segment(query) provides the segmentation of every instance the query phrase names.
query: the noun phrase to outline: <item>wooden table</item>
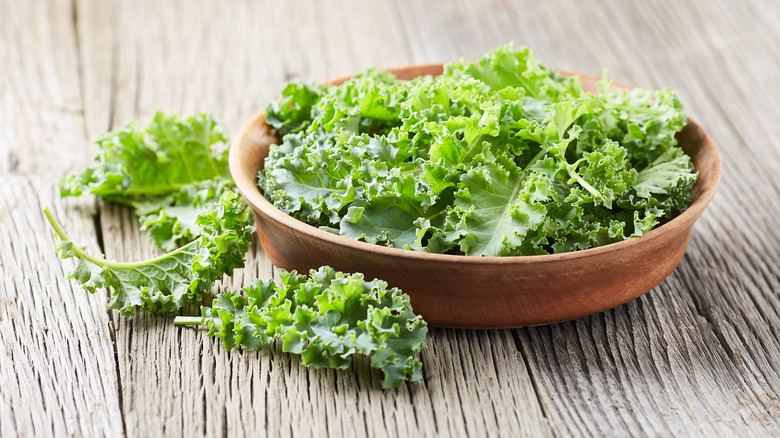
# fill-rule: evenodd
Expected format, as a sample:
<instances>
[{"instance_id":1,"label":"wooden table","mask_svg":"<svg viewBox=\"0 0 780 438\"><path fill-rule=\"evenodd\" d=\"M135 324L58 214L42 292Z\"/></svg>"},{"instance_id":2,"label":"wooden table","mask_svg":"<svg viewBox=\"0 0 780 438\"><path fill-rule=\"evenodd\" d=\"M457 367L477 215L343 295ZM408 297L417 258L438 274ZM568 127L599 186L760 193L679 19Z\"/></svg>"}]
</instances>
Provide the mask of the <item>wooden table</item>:
<instances>
[{"instance_id":1,"label":"wooden table","mask_svg":"<svg viewBox=\"0 0 780 438\"><path fill-rule=\"evenodd\" d=\"M213 435L308 436L625 436L767 436L780 434L780 109L780 2L769 0L602 1L596 0L514 1L160 1L32 1L0 0L0 295L0 435L171 436ZM135 260L156 254L130 210L89 198L59 201L56 186L59 176L92 163L95 136L134 117L146 123L156 109L190 114L207 110L226 121L230 133L277 95L284 81L295 78L327 79L367 68L474 58L510 40L530 46L547 65L597 75L606 67L613 80L647 88L675 87L692 114L712 134L723 156L724 179L714 202L697 225L684 262L666 281L639 299L609 311L567 323L514 330L431 330L422 356L424 380L395 390L380 390L379 375L360 359L345 371L307 369L277 346L258 353L227 352L200 330L173 327L171 317L140 316L130 322L106 310L107 294L90 295L63 277L73 262L59 260L40 208L50 204L76 240L114 260ZM247 268L219 287L237 287L257 277L269 278L273 268L255 244Z\"/></svg>"}]
</instances>

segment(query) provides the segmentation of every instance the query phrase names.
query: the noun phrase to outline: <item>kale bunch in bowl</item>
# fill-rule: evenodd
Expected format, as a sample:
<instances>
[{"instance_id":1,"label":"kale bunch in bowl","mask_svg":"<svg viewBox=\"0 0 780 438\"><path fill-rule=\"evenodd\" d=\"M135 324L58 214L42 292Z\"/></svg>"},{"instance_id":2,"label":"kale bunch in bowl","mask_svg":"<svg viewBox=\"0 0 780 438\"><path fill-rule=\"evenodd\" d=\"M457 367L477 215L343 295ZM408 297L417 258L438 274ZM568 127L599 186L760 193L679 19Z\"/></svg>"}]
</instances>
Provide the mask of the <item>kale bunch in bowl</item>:
<instances>
[{"instance_id":1,"label":"kale bunch in bowl","mask_svg":"<svg viewBox=\"0 0 780 438\"><path fill-rule=\"evenodd\" d=\"M490 52L479 61L447 64L442 75L401 81L390 73L369 69L338 86L296 81L285 86L281 100L267 106L266 121L277 130L282 144L272 146L259 177L259 187L267 199L284 212L304 222L347 237L376 244L418 251L479 256L502 256L559 253L598 246L640 236L686 209L696 177L690 158L678 147L675 135L685 127L687 116L675 93L668 88L654 93L641 90L612 90L605 76L599 83L599 94L585 93L579 79L562 75L538 63L528 48L514 50L510 44Z\"/></svg>"}]
</instances>

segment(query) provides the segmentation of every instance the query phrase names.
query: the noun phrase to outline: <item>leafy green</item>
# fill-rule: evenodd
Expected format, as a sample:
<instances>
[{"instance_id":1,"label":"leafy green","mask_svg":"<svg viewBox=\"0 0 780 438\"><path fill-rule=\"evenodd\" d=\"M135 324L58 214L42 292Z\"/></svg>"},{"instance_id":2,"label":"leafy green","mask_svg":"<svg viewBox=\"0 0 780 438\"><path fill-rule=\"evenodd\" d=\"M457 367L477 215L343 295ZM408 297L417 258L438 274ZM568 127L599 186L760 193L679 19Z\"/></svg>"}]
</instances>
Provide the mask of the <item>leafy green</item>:
<instances>
[{"instance_id":1,"label":"leafy green","mask_svg":"<svg viewBox=\"0 0 780 438\"><path fill-rule=\"evenodd\" d=\"M200 213L217 202L224 192L234 187L227 165L227 150L219 146L227 141L223 129L210 115L205 113L184 119L178 116L157 112L148 126L143 129L134 121L100 136L97 140L99 151L96 164L67 176L60 181L60 192L62 197L89 194L98 195L108 200L133 206L148 237L164 251L170 251L194 240L198 236L195 220Z\"/></svg>"},{"instance_id":2,"label":"leafy green","mask_svg":"<svg viewBox=\"0 0 780 438\"><path fill-rule=\"evenodd\" d=\"M245 256L252 239L252 215L237 193L229 176L225 154L212 146L226 140L219 126L206 114L184 120L158 112L147 129L139 129L134 122L100 137L98 164L61 180L61 196L75 196L90 193L135 207L142 230L168 254L142 262L120 263L93 256L72 241L48 209L43 209L59 240L57 248L63 259L76 258L76 266L68 276L92 293L104 287L112 291L109 307L132 319L139 309L154 313L169 313L179 310L185 302L198 302L218 279L244 264ZM408 297L380 280L365 282L361 274L347 275L324 266L309 277L281 270L281 286L259 281L242 291L219 294L211 308L202 307L203 318L178 317L177 324L201 323L210 327L209 335L221 337L228 350L235 347L255 350L280 337L285 351L300 354L306 366L347 368L354 353L371 355L371 366L383 370L385 388L420 379L421 362L415 356L421 350L427 331L426 323L412 312ZM283 157L294 170L280 169L273 181L287 190L278 197L290 208L323 225L339 221L339 211L356 197L353 186L334 187L336 182L355 169L326 166L305 174L299 171L313 160L322 163L329 157L290 154ZM300 83L287 86L284 98L275 107L280 117L268 116L292 141L321 96L322 86ZM376 121L353 126L357 131L372 131L397 115L379 89L393 82L385 78L369 88L364 106ZM398 152L386 143L370 143L365 150L388 160ZM377 162L363 172L386 172L387 166ZM375 194L387 187L379 185L370 188ZM329 96L336 102L344 96ZM417 238L413 231L410 244Z\"/></svg>"},{"instance_id":3,"label":"leafy green","mask_svg":"<svg viewBox=\"0 0 780 438\"><path fill-rule=\"evenodd\" d=\"M271 102L269 105L272 109L266 118L267 122L272 124L279 130L280 134L285 135L292 132L296 132L307 120L310 112L314 103L318 101L323 87L315 83L309 82L291 82L286 85L282 93L282 99L278 102Z\"/></svg>"},{"instance_id":4,"label":"leafy green","mask_svg":"<svg viewBox=\"0 0 780 438\"><path fill-rule=\"evenodd\" d=\"M397 80L390 74L370 69L337 86L296 83L286 86L281 102L267 107L267 121L280 131L282 142L272 147L257 181L265 196L281 210L298 219L340 235L377 244L419 251L486 256L543 254L584 249L639 236L683 211L689 203L695 177L690 159L677 146L675 135L685 126L687 116L674 92L667 89L652 93L642 90L612 91L606 77L599 83L600 94L585 93L578 79L566 77L541 65L526 47L515 51L511 45L496 49L475 63L461 62L445 66L442 76L417 78L410 81Z\"/></svg>"},{"instance_id":5,"label":"leafy green","mask_svg":"<svg viewBox=\"0 0 780 438\"><path fill-rule=\"evenodd\" d=\"M141 226L141 230L146 230L149 238L165 251L171 251L196 239L201 231L196 221L199 215L216 204L223 194L235 188L232 180L224 179L213 179L201 181L182 187L177 191L164 196L148 196L132 201Z\"/></svg>"},{"instance_id":6,"label":"leafy green","mask_svg":"<svg viewBox=\"0 0 780 438\"><path fill-rule=\"evenodd\" d=\"M96 164L82 171L73 173L62 180L60 186L62 196L78 196L86 193L123 200L134 195L165 195L195 182L216 178L230 178L227 166L227 151L215 148L215 144L227 142L223 130L211 116L205 113L182 120L176 115L167 115L159 111L146 129L139 129L137 122L130 122L123 127L101 135L97 140L99 151Z\"/></svg>"},{"instance_id":7,"label":"leafy green","mask_svg":"<svg viewBox=\"0 0 780 438\"><path fill-rule=\"evenodd\" d=\"M502 160L498 162L487 162L470 170L462 177L457 196L449 217L451 227L454 231L449 233L453 241L459 241L461 249L466 253L473 255L505 255L521 245L527 233L539 226L546 212L545 206L533 198L533 194L523 189L524 180L521 171L512 161Z\"/></svg>"},{"instance_id":8,"label":"leafy green","mask_svg":"<svg viewBox=\"0 0 780 438\"><path fill-rule=\"evenodd\" d=\"M76 258L76 268L68 275L92 294L101 288L108 288L113 292L108 306L131 319L139 309L155 313L169 313L180 309L183 303L198 302L210 287L225 274L230 275L234 269L244 266L244 258L252 239L251 213L236 192L226 191L214 206L200 213L194 223L199 229L197 238L190 243L165 255L149 260L130 263L120 263L89 255L71 240L48 209L43 210L58 239L57 250L63 259Z\"/></svg>"},{"instance_id":9,"label":"leafy green","mask_svg":"<svg viewBox=\"0 0 780 438\"><path fill-rule=\"evenodd\" d=\"M350 364L352 355L358 353L371 356L370 365L384 372L383 388L396 387L407 381L415 381L421 378L421 363L416 356L421 350L427 333L427 324L413 312L408 297L397 288L387 289L386 282L379 280L365 281L362 274L344 274L326 266L310 272L309 276L280 270L279 285L270 280L259 281L237 292L229 292L218 295L210 308L202 307L202 318L177 317L176 324L200 324L209 326L208 335L219 337L228 351L233 348L258 350L279 338L283 340L283 351L301 355L303 364L317 368L328 367L345 370Z\"/></svg>"},{"instance_id":10,"label":"leafy green","mask_svg":"<svg viewBox=\"0 0 780 438\"><path fill-rule=\"evenodd\" d=\"M558 101L563 97L568 95L578 97L582 94L582 86L576 78L568 78L540 64L533 56L529 48L523 47L515 51L511 45L506 45L486 54L482 59L475 63L462 62L446 66L445 75L456 77L472 77L484 83L494 90L499 90L509 87L522 89L525 95L538 100L551 101Z\"/></svg>"}]
</instances>

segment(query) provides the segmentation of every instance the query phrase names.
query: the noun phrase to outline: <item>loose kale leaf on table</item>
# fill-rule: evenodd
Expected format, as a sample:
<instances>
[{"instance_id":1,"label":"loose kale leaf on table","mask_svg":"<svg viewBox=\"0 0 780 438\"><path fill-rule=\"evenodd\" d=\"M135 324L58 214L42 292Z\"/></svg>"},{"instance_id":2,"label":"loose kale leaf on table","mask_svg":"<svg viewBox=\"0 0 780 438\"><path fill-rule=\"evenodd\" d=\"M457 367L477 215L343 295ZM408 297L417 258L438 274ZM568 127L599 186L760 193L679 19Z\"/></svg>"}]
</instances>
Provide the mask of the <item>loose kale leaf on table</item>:
<instances>
[{"instance_id":1,"label":"loose kale leaf on table","mask_svg":"<svg viewBox=\"0 0 780 438\"><path fill-rule=\"evenodd\" d=\"M135 207L141 227L158 246L171 252L153 259L139 262L115 262L91 255L68 237L49 209L43 210L54 231L62 258L76 258L76 266L68 276L92 293L105 287L112 292L108 307L131 319L141 310L153 313L176 313L186 302L198 302L219 278L244 265L245 255L253 237L252 214L236 192L228 173L225 153L213 147L226 139L209 115L185 119L158 113L148 127L140 130L134 122L100 137L98 164L62 179L61 192L64 197L90 193ZM280 337L285 352L300 354L305 365L343 369L349 366L353 354L371 355L371 366L384 371L383 387L395 387L421 378L421 362L416 356L424 344L427 328L425 322L412 312L408 297L380 280L365 282L361 274L346 275L325 266L308 277L281 270L279 287L268 279L236 292L218 294L211 308L203 307L203 318L179 317L176 324L202 323L210 327L209 334L222 338L227 348L258 349ZM345 183L342 191L332 189L332 183L350 173L337 165L320 167L318 173L298 172L310 159L329 161L329 157L287 156L294 168L280 170L276 180L290 192L306 198L287 197L288 207L324 224L339 223L338 211L357 196L351 184ZM318 85L288 86L288 92L300 102L278 108L289 117L284 128L293 135L301 113L309 110L319 91ZM399 151L389 144L372 142L363 152L376 152L389 161ZM364 175L377 175L389 170L383 161L360 166ZM366 99L367 107L390 104L377 93ZM373 112L376 117L391 118L397 115L387 109ZM388 185L379 183L369 190L374 194L388 189ZM409 188L386 193L402 197Z\"/></svg>"},{"instance_id":2,"label":"loose kale leaf on table","mask_svg":"<svg viewBox=\"0 0 780 438\"><path fill-rule=\"evenodd\" d=\"M194 240L199 236L200 228L196 222L198 216L206 210L215 206L223 194L236 188L231 179L216 179L200 181L184 186L177 191L163 196L147 196L131 201L140 222L140 229L147 232L149 238L165 251L171 251Z\"/></svg>"},{"instance_id":3,"label":"loose kale leaf on table","mask_svg":"<svg viewBox=\"0 0 780 438\"><path fill-rule=\"evenodd\" d=\"M237 292L229 292L218 295L210 308L202 307L203 317L177 317L176 324L181 325L201 324L209 327L208 335L220 338L227 350L235 348L253 350L258 350L278 339L282 340L283 351L301 355L303 365L344 369L350 365L353 355L359 353L371 357L370 366L384 372L383 388L396 387L408 381L415 381L421 378L421 361L415 356L421 351L427 332L427 326L420 316L413 313L408 297L396 288L388 289L386 282L379 280L365 281L363 274L346 274L325 266L306 275L280 270L278 282L258 280L252 285Z\"/></svg>"},{"instance_id":4,"label":"loose kale leaf on table","mask_svg":"<svg viewBox=\"0 0 780 438\"><path fill-rule=\"evenodd\" d=\"M244 259L252 240L251 213L237 193L230 191L224 193L214 206L200 213L194 223L199 229L197 238L187 245L154 259L137 262L117 262L90 255L83 248L72 241L48 209L43 211L55 231L55 235L58 240L57 249L63 259L76 258L76 268L68 275L92 294L102 288L108 288L112 293L108 308L117 309L124 316L131 318L140 310L156 313L169 313L179 310L184 303L201 301L202 295L222 276L232 274L233 270L244 266Z\"/></svg>"},{"instance_id":5,"label":"loose kale leaf on table","mask_svg":"<svg viewBox=\"0 0 780 438\"><path fill-rule=\"evenodd\" d=\"M90 194L97 195L109 201L130 205L135 208L143 230L147 230L147 236L164 251L170 251L194 240L197 236L197 228L194 223L196 217L205 209L215 204L224 192L234 187L227 163L226 137L223 128L212 116L206 113L186 118L157 112L148 126L142 128L134 121L104 134L97 139L99 151L94 165L64 177L60 182L60 192L63 197Z\"/></svg>"},{"instance_id":6,"label":"loose kale leaf on table","mask_svg":"<svg viewBox=\"0 0 780 438\"><path fill-rule=\"evenodd\" d=\"M140 128L135 121L100 136L97 140L99 148L96 165L70 175L63 179L60 186L62 196L77 196L88 193L101 196L122 199L135 195L166 195L194 182L217 178L229 178L226 151L213 148L214 144L227 142L222 128L211 116L205 113L182 120L179 116L157 112L147 128Z\"/></svg>"}]
</instances>

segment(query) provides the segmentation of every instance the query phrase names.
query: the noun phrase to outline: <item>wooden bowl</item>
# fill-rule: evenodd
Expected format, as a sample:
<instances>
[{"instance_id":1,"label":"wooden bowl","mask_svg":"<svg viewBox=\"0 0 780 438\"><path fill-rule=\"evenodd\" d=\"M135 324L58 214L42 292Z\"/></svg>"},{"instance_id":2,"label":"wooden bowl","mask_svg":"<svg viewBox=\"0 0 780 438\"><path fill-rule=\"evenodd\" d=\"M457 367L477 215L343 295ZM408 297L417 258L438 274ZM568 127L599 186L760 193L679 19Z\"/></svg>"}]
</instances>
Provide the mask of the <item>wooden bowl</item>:
<instances>
[{"instance_id":1,"label":"wooden bowl","mask_svg":"<svg viewBox=\"0 0 780 438\"><path fill-rule=\"evenodd\" d=\"M679 264L686 250L693 226L713 197L721 177L721 162L715 144L706 132L692 119L678 137L680 146L692 159L699 176L693 190L693 201L689 208L672 220L640 237L595 248L553 255L498 257L479 257L423 253L360 242L324 231L288 216L265 199L257 187L257 173L262 168L270 145L278 142L275 132L265 122L262 111L244 125L232 144L229 157L230 170L239 190L255 213L258 237L266 254L276 267L303 272L326 265L345 272L363 272L368 279L380 278L410 295L413 308L431 325L466 328L507 328L560 322L603 311L635 299L663 281ZM402 79L442 74L441 64L398 68L389 70ZM579 74L585 90L596 92L598 78ZM348 78L339 78L329 83L340 83Z\"/></svg>"}]
</instances>

